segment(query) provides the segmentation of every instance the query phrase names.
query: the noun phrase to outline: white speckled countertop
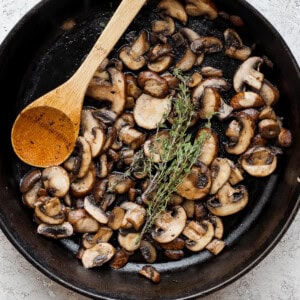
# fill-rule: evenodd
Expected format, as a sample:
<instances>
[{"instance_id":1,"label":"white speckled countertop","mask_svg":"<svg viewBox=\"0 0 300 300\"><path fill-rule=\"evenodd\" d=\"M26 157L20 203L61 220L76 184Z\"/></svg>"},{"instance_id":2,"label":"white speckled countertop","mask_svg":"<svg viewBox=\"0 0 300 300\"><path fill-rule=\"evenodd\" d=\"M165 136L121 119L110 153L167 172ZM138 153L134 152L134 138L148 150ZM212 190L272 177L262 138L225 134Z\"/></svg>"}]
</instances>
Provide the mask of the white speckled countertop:
<instances>
[{"instance_id":1,"label":"white speckled countertop","mask_svg":"<svg viewBox=\"0 0 300 300\"><path fill-rule=\"evenodd\" d=\"M287 233L273 251L253 270L229 286L203 299L208 300L266 300L271 299L296 300L300 299L300 212L296 218ZM57 299L82 300L87 298L72 292L59 285L46 277L29 264L15 249L0 230L0 300L21 299L40 300ZM300 0L248 0L277 28L289 46L300 65ZM5 37L9 31L24 14L40 0L0 0L0 43Z\"/></svg>"}]
</instances>

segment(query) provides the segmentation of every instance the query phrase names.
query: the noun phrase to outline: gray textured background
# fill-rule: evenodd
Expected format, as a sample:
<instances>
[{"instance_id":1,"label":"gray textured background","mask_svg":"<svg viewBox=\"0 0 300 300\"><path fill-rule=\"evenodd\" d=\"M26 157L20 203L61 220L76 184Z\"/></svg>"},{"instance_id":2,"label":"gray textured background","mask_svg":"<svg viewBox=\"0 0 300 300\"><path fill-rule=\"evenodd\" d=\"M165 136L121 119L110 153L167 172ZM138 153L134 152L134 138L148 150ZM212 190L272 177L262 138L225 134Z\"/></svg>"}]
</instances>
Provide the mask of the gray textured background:
<instances>
[{"instance_id":1,"label":"gray textured background","mask_svg":"<svg viewBox=\"0 0 300 300\"><path fill-rule=\"evenodd\" d=\"M219 299L226 300L264 300L273 299L296 300L300 299L300 213L297 217L284 237L274 250L253 270L237 281L224 289L204 298L206 300L215 300ZM0 230L0 299L6 300L31 299L29 300L41 299L45 300L52 299L60 300L64 299L79 300L88 299L64 288L46 277L30 265L14 248ZM300 65L300 0L248 0L254 6L274 25L284 38ZM37 0L0 0L0 43L9 31L22 16L33 6L40 1Z\"/></svg>"}]
</instances>

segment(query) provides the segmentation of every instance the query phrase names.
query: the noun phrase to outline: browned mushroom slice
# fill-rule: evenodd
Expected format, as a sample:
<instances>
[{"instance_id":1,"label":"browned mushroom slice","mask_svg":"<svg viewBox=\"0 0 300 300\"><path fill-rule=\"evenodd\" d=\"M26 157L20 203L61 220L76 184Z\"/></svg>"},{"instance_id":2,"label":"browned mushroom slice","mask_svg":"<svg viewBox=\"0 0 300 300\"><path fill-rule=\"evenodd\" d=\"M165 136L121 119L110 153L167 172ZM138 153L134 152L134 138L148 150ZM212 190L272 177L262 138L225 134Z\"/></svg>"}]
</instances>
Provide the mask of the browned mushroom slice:
<instances>
[{"instance_id":1,"label":"browned mushroom slice","mask_svg":"<svg viewBox=\"0 0 300 300\"><path fill-rule=\"evenodd\" d=\"M114 126L118 131L121 130L122 127L129 125L131 127L132 127L136 124L135 123L134 119L133 114L129 113L123 113L116 121L114 125Z\"/></svg>"},{"instance_id":2,"label":"browned mushroom slice","mask_svg":"<svg viewBox=\"0 0 300 300\"><path fill-rule=\"evenodd\" d=\"M143 55L148 51L150 47L146 31L143 31L131 46L126 46L121 49L119 53L119 57L126 67L130 69L135 71L140 69L146 65L146 61Z\"/></svg>"},{"instance_id":3,"label":"browned mushroom slice","mask_svg":"<svg viewBox=\"0 0 300 300\"><path fill-rule=\"evenodd\" d=\"M225 54L230 57L236 59L243 61L244 61L250 57L252 51L250 47L244 46L242 41L240 37L236 31L232 29L226 29L224 33L225 43L226 47Z\"/></svg>"},{"instance_id":4,"label":"browned mushroom slice","mask_svg":"<svg viewBox=\"0 0 300 300\"><path fill-rule=\"evenodd\" d=\"M143 266L143 267L139 272L139 274L149 279L153 282L155 283L159 283L160 281L160 275L158 271L152 266Z\"/></svg>"},{"instance_id":5,"label":"browned mushroom slice","mask_svg":"<svg viewBox=\"0 0 300 300\"><path fill-rule=\"evenodd\" d=\"M197 72L194 72L190 77L187 83L190 88L194 88L195 87L201 83L203 78L201 74Z\"/></svg>"},{"instance_id":6,"label":"browned mushroom slice","mask_svg":"<svg viewBox=\"0 0 300 300\"><path fill-rule=\"evenodd\" d=\"M180 206L174 206L170 210L162 212L155 221L155 227L151 233L154 240L161 244L168 243L172 241L178 237L181 233L185 226L186 220L187 218L185 210Z\"/></svg>"},{"instance_id":7,"label":"browned mushroom slice","mask_svg":"<svg viewBox=\"0 0 300 300\"><path fill-rule=\"evenodd\" d=\"M277 117L276 114L271 106L267 106L265 107L261 110L259 114L259 118L260 120L267 119L271 119L277 121Z\"/></svg>"},{"instance_id":8,"label":"browned mushroom slice","mask_svg":"<svg viewBox=\"0 0 300 300\"><path fill-rule=\"evenodd\" d=\"M145 142L146 136L145 134L129 126L125 126L123 127L122 127L119 133L119 140L126 145L130 146L133 150L136 150L137 149Z\"/></svg>"},{"instance_id":9,"label":"browned mushroom slice","mask_svg":"<svg viewBox=\"0 0 300 300\"><path fill-rule=\"evenodd\" d=\"M98 243L94 247L85 250L82 256L82 263L85 268L90 268L103 266L102 265L107 262L113 257L115 253L115 249L111 244L107 243Z\"/></svg>"},{"instance_id":10,"label":"browned mushroom slice","mask_svg":"<svg viewBox=\"0 0 300 300\"><path fill-rule=\"evenodd\" d=\"M116 113L112 111L107 109L108 108L99 108L101 109L96 109L92 111L93 116L102 123L108 126L112 126L113 125L117 118L117 114Z\"/></svg>"},{"instance_id":11,"label":"browned mushroom slice","mask_svg":"<svg viewBox=\"0 0 300 300\"><path fill-rule=\"evenodd\" d=\"M190 250L194 252L198 252L204 249L213 238L214 236L214 229L212 223L208 221L202 221L201 223L194 221L190 221L192 222L187 223L183 231L183 235L187 237L187 240L185 241L186 247Z\"/></svg>"},{"instance_id":12,"label":"browned mushroom slice","mask_svg":"<svg viewBox=\"0 0 300 300\"><path fill-rule=\"evenodd\" d=\"M184 240L181 238L177 238L171 241L172 242L160 244L161 247L166 250L182 250L184 248L185 244Z\"/></svg>"},{"instance_id":13,"label":"browned mushroom slice","mask_svg":"<svg viewBox=\"0 0 300 300\"><path fill-rule=\"evenodd\" d=\"M279 135L280 131L280 126L277 120L267 119L263 119L258 123L258 127L259 133L260 134L262 138L270 139L275 138Z\"/></svg>"},{"instance_id":14,"label":"browned mushroom slice","mask_svg":"<svg viewBox=\"0 0 300 300\"><path fill-rule=\"evenodd\" d=\"M42 174L40 170L39 169L35 169L24 175L20 182L20 190L22 193L26 193L27 192L34 187L34 186L41 178Z\"/></svg>"},{"instance_id":15,"label":"browned mushroom slice","mask_svg":"<svg viewBox=\"0 0 300 300\"><path fill-rule=\"evenodd\" d=\"M200 38L193 41L190 46L192 51L196 54L200 54L203 52L209 54L220 52L223 48L223 45L221 40L217 38L212 36L207 36L209 37L200 37Z\"/></svg>"},{"instance_id":16,"label":"browned mushroom slice","mask_svg":"<svg viewBox=\"0 0 300 300\"><path fill-rule=\"evenodd\" d=\"M209 218L210 222L213 224L214 228L214 237L218 239L222 239L224 232L224 226L221 218L218 217L213 215L210 215Z\"/></svg>"},{"instance_id":17,"label":"browned mushroom slice","mask_svg":"<svg viewBox=\"0 0 300 300\"><path fill-rule=\"evenodd\" d=\"M152 136L144 143L143 149L146 157L150 158L153 162L157 163L161 162L161 154L163 145L163 141L168 140L169 136L168 130L163 130Z\"/></svg>"},{"instance_id":18,"label":"browned mushroom slice","mask_svg":"<svg viewBox=\"0 0 300 300\"><path fill-rule=\"evenodd\" d=\"M42 183L41 180L38 180L30 189L23 193L22 198L24 204L31 208L35 208L36 204L38 201L39 197L39 193L42 187Z\"/></svg>"},{"instance_id":19,"label":"browned mushroom slice","mask_svg":"<svg viewBox=\"0 0 300 300\"><path fill-rule=\"evenodd\" d=\"M228 153L237 155L241 154L245 152L249 146L253 137L254 137L254 124L251 118L247 115L243 115L239 117L237 117L237 120L234 120L230 123L228 128L226 132L226 136L228 137L230 141L226 146L226 150Z\"/></svg>"},{"instance_id":20,"label":"browned mushroom slice","mask_svg":"<svg viewBox=\"0 0 300 300\"><path fill-rule=\"evenodd\" d=\"M82 233L90 233L97 232L99 229L99 223L92 217L87 213L85 209L75 209L77 210L73 210L68 213L68 217L67 219L69 223L73 226L75 232Z\"/></svg>"},{"instance_id":21,"label":"browned mushroom slice","mask_svg":"<svg viewBox=\"0 0 300 300\"><path fill-rule=\"evenodd\" d=\"M157 11L164 15L167 15L173 18L178 20L184 24L186 24L188 20L188 17L183 6L182 5L178 0L163 0L161 1L160 1L157 7Z\"/></svg>"},{"instance_id":22,"label":"browned mushroom slice","mask_svg":"<svg viewBox=\"0 0 300 300\"><path fill-rule=\"evenodd\" d=\"M119 230L118 237L118 241L120 246L127 251L131 252L136 250L139 249L141 243L140 239L141 237L140 233L130 232L120 232Z\"/></svg>"},{"instance_id":23,"label":"browned mushroom slice","mask_svg":"<svg viewBox=\"0 0 300 300\"><path fill-rule=\"evenodd\" d=\"M225 120L231 116L233 109L230 105L228 105L220 96L220 106L217 114L217 118L222 121Z\"/></svg>"},{"instance_id":24,"label":"browned mushroom slice","mask_svg":"<svg viewBox=\"0 0 300 300\"><path fill-rule=\"evenodd\" d=\"M182 27L184 28L180 28L179 31L183 36L187 38L190 43L197 39L199 39L201 37L198 33L191 29L186 27Z\"/></svg>"},{"instance_id":25,"label":"browned mushroom slice","mask_svg":"<svg viewBox=\"0 0 300 300\"><path fill-rule=\"evenodd\" d=\"M226 20L230 21L234 26L241 27L245 25L244 22L241 17L234 15L230 15L226 12L224 11L220 11L219 14L219 16Z\"/></svg>"},{"instance_id":26,"label":"browned mushroom slice","mask_svg":"<svg viewBox=\"0 0 300 300\"><path fill-rule=\"evenodd\" d=\"M99 123L97 119L93 116L93 113L91 109L83 109L81 115L81 124L83 135L83 136L87 141L90 144L92 157L96 157L99 154L103 147L105 142L105 135L104 131L100 126L99 128Z\"/></svg>"},{"instance_id":27,"label":"browned mushroom slice","mask_svg":"<svg viewBox=\"0 0 300 300\"><path fill-rule=\"evenodd\" d=\"M145 221L146 216L146 212L145 208L140 205L137 204L132 202L124 202L119 206L126 211L123 220L121 227L127 229L132 227L133 226L136 231L138 231Z\"/></svg>"},{"instance_id":28,"label":"browned mushroom slice","mask_svg":"<svg viewBox=\"0 0 300 300\"><path fill-rule=\"evenodd\" d=\"M64 223L57 225L51 225L43 223L40 224L37 229L37 233L45 236L49 238L58 239L69 237L73 235L73 228L71 224L67 222L64 222Z\"/></svg>"},{"instance_id":29,"label":"browned mushroom slice","mask_svg":"<svg viewBox=\"0 0 300 300\"><path fill-rule=\"evenodd\" d=\"M175 68L179 69L185 72L185 71L189 71L194 65L197 57L191 50L189 47L187 47L183 56L180 60L176 63Z\"/></svg>"},{"instance_id":30,"label":"browned mushroom slice","mask_svg":"<svg viewBox=\"0 0 300 300\"><path fill-rule=\"evenodd\" d=\"M172 39L174 42L175 43L175 47L178 47L185 46L187 43L184 37L180 32L176 32L176 33L172 35Z\"/></svg>"},{"instance_id":31,"label":"browned mushroom slice","mask_svg":"<svg viewBox=\"0 0 300 300\"><path fill-rule=\"evenodd\" d=\"M243 180L243 175L241 171L231 160L227 159L227 161L231 169L231 171L230 175L229 180L228 180L231 185L235 185Z\"/></svg>"},{"instance_id":32,"label":"browned mushroom slice","mask_svg":"<svg viewBox=\"0 0 300 300\"><path fill-rule=\"evenodd\" d=\"M114 230L116 230L120 229L123 222L124 217L125 215L125 211L123 208L116 206L111 212L108 217L108 223L107 225Z\"/></svg>"},{"instance_id":33,"label":"browned mushroom slice","mask_svg":"<svg viewBox=\"0 0 300 300\"><path fill-rule=\"evenodd\" d=\"M155 262L157 258L157 254L156 249L149 241L143 240L141 241L140 250L143 257L147 263L153 263Z\"/></svg>"},{"instance_id":34,"label":"browned mushroom slice","mask_svg":"<svg viewBox=\"0 0 300 300\"><path fill-rule=\"evenodd\" d=\"M152 25L152 31L156 33L159 33L165 36L171 36L175 31L175 24L174 20L170 17L166 16L163 16L163 20L154 20L151 25Z\"/></svg>"},{"instance_id":35,"label":"browned mushroom slice","mask_svg":"<svg viewBox=\"0 0 300 300\"><path fill-rule=\"evenodd\" d=\"M100 223L103 224L107 224L108 222L108 218L106 214L103 210L102 208L97 205L96 204L90 196L86 196L84 199L84 207L87 212L95 219Z\"/></svg>"},{"instance_id":36,"label":"browned mushroom slice","mask_svg":"<svg viewBox=\"0 0 300 300\"><path fill-rule=\"evenodd\" d=\"M157 44L148 51L147 56L150 62L154 62L158 60L158 59L170 54L171 54L172 50L173 49L171 45L167 44Z\"/></svg>"},{"instance_id":37,"label":"browned mushroom slice","mask_svg":"<svg viewBox=\"0 0 300 300\"><path fill-rule=\"evenodd\" d=\"M241 92L237 94L231 99L230 104L234 110L238 110L246 108L254 108L261 107L265 105L265 103L261 96L259 94L252 92L248 91L246 92Z\"/></svg>"},{"instance_id":38,"label":"browned mushroom slice","mask_svg":"<svg viewBox=\"0 0 300 300\"><path fill-rule=\"evenodd\" d=\"M183 180L177 187L177 193L183 197L189 200L198 200L203 198L209 193L212 181L211 178L211 173L207 166L202 163L198 163L198 166L192 167L191 171Z\"/></svg>"},{"instance_id":39,"label":"browned mushroom slice","mask_svg":"<svg viewBox=\"0 0 300 300\"><path fill-rule=\"evenodd\" d=\"M108 178L108 188L113 192L117 194L122 194L127 193L134 183L131 179L123 175L125 174L121 173L115 172L111 174L110 174Z\"/></svg>"},{"instance_id":40,"label":"browned mushroom slice","mask_svg":"<svg viewBox=\"0 0 300 300\"><path fill-rule=\"evenodd\" d=\"M208 67L205 67L201 68L201 72L202 76L207 77L223 77L223 71L219 69L212 67L206 66Z\"/></svg>"},{"instance_id":41,"label":"browned mushroom slice","mask_svg":"<svg viewBox=\"0 0 300 300\"><path fill-rule=\"evenodd\" d=\"M218 16L218 11L213 1L209 0L186 0L186 4L185 8L188 15L191 16L206 16L207 18L212 20L217 18Z\"/></svg>"},{"instance_id":42,"label":"browned mushroom slice","mask_svg":"<svg viewBox=\"0 0 300 300\"><path fill-rule=\"evenodd\" d=\"M166 257L170 260L174 261L182 259L184 257L184 253L183 250L165 250L164 253Z\"/></svg>"},{"instance_id":43,"label":"browned mushroom slice","mask_svg":"<svg viewBox=\"0 0 300 300\"><path fill-rule=\"evenodd\" d=\"M193 218L195 213L195 203L194 201L186 200L185 200L182 205L182 206L185 210L187 215L187 218Z\"/></svg>"},{"instance_id":44,"label":"browned mushroom slice","mask_svg":"<svg viewBox=\"0 0 300 300\"><path fill-rule=\"evenodd\" d=\"M143 92L157 98L163 98L167 96L169 88L168 87L168 82L162 77L158 75L158 74L151 71L143 71L145 72L140 72L138 76L138 82L139 86L143 89Z\"/></svg>"},{"instance_id":45,"label":"browned mushroom slice","mask_svg":"<svg viewBox=\"0 0 300 300\"><path fill-rule=\"evenodd\" d=\"M217 216L226 216L234 214L241 210L247 205L248 201L248 194L247 190L245 186L239 186L234 188L227 182L217 193L216 197L212 198L207 201L207 207L211 213Z\"/></svg>"},{"instance_id":46,"label":"browned mushroom slice","mask_svg":"<svg viewBox=\"0 0 300 300\"><path fill-rule=\"evenodd\" d=\"M264 81L264 76L259 70L260 65L263 63L263 59L259 57L250 57L240 65L240 66L236 72L233 79L233 84L234 88L237 93L243 91L246 85L247 85L257 90L261 90L263 79Z\"/></svg>"},{"instance_id":47,"label":"browned mushroom slice","mask_svg":"<svg viewBox=\"0 0 300 300\"><path fill-rule=\"evenodd\" d=\"M109 81L105 81L96 77L94 77L90 83L88 88L86 94L94 99L99 100L99 101L103 100L111 102L111 110L119 116L123 111L125 106L126 96L126 86L125 77L123 73L115 68L109 68L108 70L111 80Z\"/></svg>"},{"instance_id":48,"label":"browned mushroom slice","mask_svg":"<svg viewBox=\"0 0 300 300\"><path fill-rule=\"evenodd\" d=\"M200 156L198 157L198 161L203 163L208 166L212 163L213 160L217 157L219 145L219 140L217 134L212 129L208 128L202 128L200 129L199 129L196 135L196 139L199 138L203 138L204 140L203 144L202 145L202 150Z\"/></svg>"},{"instance_id":49,"label":"browned mushroom slice","mask_svg":"<svg viewBox=\"0 0 300 300\"><path fill-rule=\"evenodd\" d=\"M212 163L211 165L212 183L210 191L210 194L216 194L221 187L228 181L231 173L231 169L226 158L216 158Z\"/></svg>"},{"instance_id":50,"label":"browned mushroom slice","mask_svg":"<svg viewBox=\"0 0 300 300\"><path fill-rule=\"evenodd\" d=\"M127 74L125 75L126 85L127 97L132 97L135 99L136 99L142 94L142 90L137 86L137 82L136 78L132 75L131 74Z\"/></svg>"},{"instance_id":51,"label":"browned mushroom slice","mask_svg":"<svg viewBox=\"0 0 300 300\"><path fill-rule=\"evenodd\" d=\"M41 199L41 202L38 202L35 207L35 216L42 222L47 224L54 225L62 224L65 220L65 214L63 210L63 207L60 201L57 197L49 197L45 196Z\"/></svg>"},{"instance_id":52,"label":"browned mushroom slice","mask_svg":"<svg viewBox=\"0 0 300 300\"><path fill-rule=\"evenodd\" d=\"M173 61L173 56L171 55L166 55L159 58L155 61L151 62L148 62L148 69L152 71L157 73L161 73L165 71L172 65Z\"/></svg>"},{"instance_id":53,"label":"browned mushroom slice","mask_svg":"<svg viewBox=\"0 0 300 300\"><path fill-rule=\"evenodd\" d=\"M224 241L220 240L215 238L215 239L212 240L206 247L207 251L208 250L215 255L217 255L223 250L226 245Z\"/></svg>"},{"instance_id":54,"label":"browned mushroom slice","mask_svg":"<svg viewBox=\"0 0 300 300\"><path fill-rule=\"evenodd\" d=\"M49 195L57 197L64 197L68 191L70 186L70 180L66 170L59 166L52 166L54 167L49 167L43 170L42 175L42 179L44 186L49 194Z\"/></svg>"},{"instance_id":55,"label":"browned mushroom slice","mask_svg":"<svg viewBox=\"0 0 300 300\"><path fill-rule=\"evenodd\" d=\"M278 101L280 97L280 95L279 91L276 86L275 86L267 80L265 78L260 89L258 92L262 97L266 104L266 105L270 106L274 106Z\"/></svg>"},{"instance_id":56,"label":"browned mushroom slice","mask_svg":"<svg viewBox=\"0 0 300 300\"><path fill-rule=\"evenodd\" d=\"M204 220L207 216L207 211L202 202L203 201L193 201L195 204L195 208L194 217L196 221L200 221Z\"/></svg>"},{"instance_id":57,"label":"browned mushroom slice","mask_svg":"<svg viewBox=\"0 0 300 300\"><path fill-rule=\"evenodd\" d=\"M138 126L147 129L155 129L162 122L164 117L169 115L171 108L171 98L172 97L168 96L162 99L156 98L146 94L142 94L137 100L134 110L134 118Z\"/></svg>"},{"instance_id":58,"label":"browned mushroom slice","mask_svg":"<svg viewBox=\"0 0 300 300\"><path fill-rule=\"evenodd\" d=\"M199 101L199 105L198 102L196 107L195 102L194 103L196 110L198 107L199 113L199 117L202 119L208 119L212 117L217 111L218 113L221 104L220 97L219 93L214 89L212 88L206 87L208 88L205 88L202 96L200 99L195 97L192 99L195 101Z\"/></svg>"},{"instance_id":59,"label":"browned mushroom slice","mask_svg":"<svg viewBox=\"0 0 300 300\"><path fill-rule=\"evenodd\" d=\"M92 190L96 179L96 174L95 167L92 163L88 172L83 178L79 178L72 182L70 188L71 194L76 197L83 197L89 194Z\"/></svg>"},{"instance_id":60,"label":"browned mushroom slice","mask_svg":"<svg viewBox=\"0 0 300 300\"><path fill-rule=\"evenodd\" d=\"M113 230L110 228L106 226L100 226L99 230L97 231L95 235L93 235L92 242L93 244L104 243L108 242L112 236L113 234Z\"/></svg>"},{"instance_id":61,"label":"browned mushroom slice","mask_svg":"<svg viewBox=\"0 0 300 300\"><path fill-rule=\"evenodd\" d=\"M243 169L249 174L256 177L264 177L269 175L273 173L276 168L277 164L277 158L275 153L270 148L266 147L254 147L250 149L241 157L241 160L240 162Z\"/></svg>"},{"instance_id":62,"label":"browned mushroom slice","mask_svg":"<svg viewBox=\"0 0 300 300\"><path fill-rule=\"evenodd\" d=\"M110 263L110 267L116 270L117 269L119 269L126 265L129 259L129 255L122 249L118 249L120 250L117 250L113 258Z\"/></svg>"},{"instance_id":63,"label":"browned mushroom slice","mask_svg":"<svg viewBox=\"0 0 300 300\"><path fill-rule=\"evenodd\" d=\"M292 136L291 131L285 128L281 128L280 132L277 138L277 142L279 146L284 147L290 147L292 143Z\"/></svg>"}]
</instances>

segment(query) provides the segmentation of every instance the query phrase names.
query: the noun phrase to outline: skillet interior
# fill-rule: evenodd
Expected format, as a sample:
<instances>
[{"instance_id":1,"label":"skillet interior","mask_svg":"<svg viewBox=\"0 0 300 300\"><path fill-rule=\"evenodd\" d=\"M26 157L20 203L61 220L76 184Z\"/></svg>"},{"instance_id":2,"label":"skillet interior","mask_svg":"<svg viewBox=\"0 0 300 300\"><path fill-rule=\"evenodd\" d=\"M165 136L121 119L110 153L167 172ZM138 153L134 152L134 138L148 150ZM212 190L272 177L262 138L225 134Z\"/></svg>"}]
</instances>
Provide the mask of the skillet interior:
<instances>
[{"instance_id":1,"label":"skillet interior","mask_svg":"<svg viewBox=\"0 0 300 300\"><path fill-rule=\"evenodd\" d=\"M157 297L165 299L182 298L205 294L229 282L247 270L261 259L274 245L286 230L299 207L299 188L296 181L300 158L299 139L286 153L276 174L258 184L250 182L252 199L248 207L240 214L226 221L227 233L225 241L229 247L220 255L213 259L205 252L175 263L159 264L158 268L163 271L161 284L154 286L136 274L139 264L131 263L122 271L118 272L109 270L84 270L72 252L77 246L72 240L60 244L36 235L31 213L22 206L17 186L19 178L27 168L19 163L12 152L9 139L11 125L18 111L32 100L61 83L73 73L97 37L99 29L115 8L116 1L102 3L95 1L48 0L43 2L21 21L2 46L0 53L0 84L2 88L2 97L6 100L8 112L1 119L1 138L5 147L1 147L1 166L0 185L1 191L0 213L2 229L25 257L49 276L71 288L90 296L127 299L134 298L144 299ZM243 36L257 43L259 48L275 63L274 77L266 76L279 86L284 104L279 108L295 138L299 135L299 110L300 80L299 71L289 51L278 35L267 22L243 1L227 1L228 11L239 14L246 21L249 31L256 34ZM75 17L78 25L73 32L65 33L59 28L63 21ZM144 27L143 22L148 19L149 8L132 25L130 29L138 31ZM210 22L204 21L195 25L209 34L213 29ZM228 68L228 78L234 66ZM209 61L210 66L215 62Z\"/></svg>"}]
</instances>

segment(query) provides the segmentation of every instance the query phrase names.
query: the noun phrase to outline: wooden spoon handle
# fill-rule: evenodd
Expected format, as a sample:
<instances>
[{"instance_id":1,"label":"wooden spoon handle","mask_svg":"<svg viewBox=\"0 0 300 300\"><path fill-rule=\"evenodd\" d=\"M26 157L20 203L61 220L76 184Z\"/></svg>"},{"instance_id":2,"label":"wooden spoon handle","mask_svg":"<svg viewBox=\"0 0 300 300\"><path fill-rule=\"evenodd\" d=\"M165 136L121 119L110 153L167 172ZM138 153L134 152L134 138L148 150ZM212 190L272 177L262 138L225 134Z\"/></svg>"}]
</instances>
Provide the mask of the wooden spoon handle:
<instances>
[{"instance_id":1,"label":"wooden spoon handle","mask_svg":"<svg viewBox=\"0 0 300 300\"><path fill-rule=\"evenodd\" d=\"M147 0L123 0L119 6L112 17L93 47L90 52L81 66L70 80L74 87L78 92L82 91L84 94L93 75L103 60L107 57L114 47L127 28L138 13Z\"/></svg>"}]
</instances>

